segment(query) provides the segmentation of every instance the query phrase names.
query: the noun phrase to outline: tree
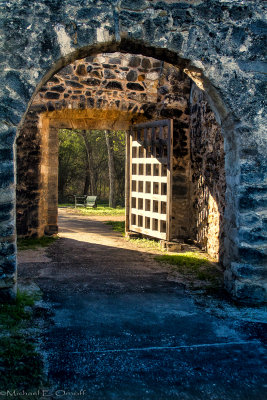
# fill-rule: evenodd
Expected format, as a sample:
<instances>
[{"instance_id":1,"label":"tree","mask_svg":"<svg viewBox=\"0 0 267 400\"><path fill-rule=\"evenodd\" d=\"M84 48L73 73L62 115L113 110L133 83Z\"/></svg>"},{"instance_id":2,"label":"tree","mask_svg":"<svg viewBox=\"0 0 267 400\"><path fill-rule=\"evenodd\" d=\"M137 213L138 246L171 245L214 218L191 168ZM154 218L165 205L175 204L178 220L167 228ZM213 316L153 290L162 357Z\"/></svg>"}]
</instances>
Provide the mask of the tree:
<instances>
[{"instance_id":1,"label":"tree","mask_svg":"<svg viewBox=\"0 0 267 400\"><path fill-rule=\"evenodd\" d=\"M116 174L116 201L123 206L124 206L125 202L125 143L125 132L123 131L115 131L113 137L114 159Z\"/></svg>"},{"instance_id":2,"label":"tree","mask_svg":"<svg viewBox=\"0 0 267 400\"><path fill-rule=\"evenodd\" d=\"M66 201L68 196L71 194L79 193L81 190L83 179L80 178L84 176L84 165L86 161L86 154L83 142L81 138L72 130L65 129L59 131L59 171L58 175L59 201L62 202Z\"/></svg>"},{"instance_id":3,"label":"tree","mask_svg":"<svg viewBox=\"0 0 267 400\"><path fill-rule=\"evenodd\" d=\"M96 186L96 169L94 161L92 147L91 145L89 136L91 132L90 132L83 130L84 131L79 131L76 133L80 134L83 139L85 146L87 158L86 159L85 181L84 190L84 195L88 195L89 185L90 187L90 194L92 195L96 195L97 191Z\"/></svg>"},{"instance_id":4,"label":"tree","mask_svg":"<svg viewBox=\"0 0 267 400\"><path fill-rule=\"evenodd\" d=\"M115 180L116 176L115 174L114 155L113 140L113 136L112 132L106 130L105 133L107 148L108 154L108 158L109 178L109 207L115 208L116 207L115 186Z\"/></svg>"},{"instance_id":5,"label":"tree","mask_svg":"<svg viewBox=\"0 0 267 400\"><path fill-rule=\"evenodd\" d=\"M69 201L70 195L81 194L88 195L86 194L96 195L103 200L106 200L106 196L110 197L110 204L113 208L118 203L123 204L124 200L125 143L125 136L123 131L114 132L112 131L106 132L98 130L71 130L65 129L59 131L59 202Z\"/></svg>"}]
</instances>

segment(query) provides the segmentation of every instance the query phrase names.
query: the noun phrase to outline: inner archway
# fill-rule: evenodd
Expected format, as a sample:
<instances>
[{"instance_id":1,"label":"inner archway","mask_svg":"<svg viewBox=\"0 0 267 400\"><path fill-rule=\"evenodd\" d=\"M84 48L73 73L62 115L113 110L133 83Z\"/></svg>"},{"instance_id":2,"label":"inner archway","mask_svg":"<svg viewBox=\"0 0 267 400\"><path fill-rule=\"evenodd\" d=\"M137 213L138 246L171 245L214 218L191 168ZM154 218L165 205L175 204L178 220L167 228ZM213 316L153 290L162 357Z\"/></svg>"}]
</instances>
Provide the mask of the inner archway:
<instances>
[{"instance_id":1,"label":"inner archway","mask_svg":"<svg viewBox=\"0 0 267 400\"><path fill-rule=\"evenodd\" d=\"M17 224L18 234L24 236L51 234L57 232L57 162L58 154L57 133L59 129L87 129L122 130L129 131L134 124L146 121L160 120L168 118L173 119L172 170L172 203L171 216L172 226L171 239L193 240L214 258L222 262L224 251L224 231L225 183L223 139L220 128L210 107L206 95L179 67L147 56L117 53L103 53L71 63L55 75L40 89L30 108L18 138L18 171ZM35 168L27 168L26 163L35 164ZM36 185L35 190L30 189L34 181ZM197 82L204 89L198 77ZM29 170L30 176L24 173ZM198 76L190 73L192 77Z\"/></svg>"}]
</instances>

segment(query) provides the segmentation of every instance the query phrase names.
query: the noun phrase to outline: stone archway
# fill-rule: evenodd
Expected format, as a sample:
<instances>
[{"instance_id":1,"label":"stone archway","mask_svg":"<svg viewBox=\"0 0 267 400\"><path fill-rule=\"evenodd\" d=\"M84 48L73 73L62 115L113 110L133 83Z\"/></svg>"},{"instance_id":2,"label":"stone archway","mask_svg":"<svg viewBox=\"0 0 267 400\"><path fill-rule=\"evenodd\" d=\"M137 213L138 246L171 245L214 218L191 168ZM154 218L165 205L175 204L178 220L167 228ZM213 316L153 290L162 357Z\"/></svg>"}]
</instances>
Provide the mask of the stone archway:
<instances>
[{"instance_id":1,"label":"stone archway","mask_svg":"<svg viewBox=\"0 0 267 400\"><path fill-rule=\"evenodd\" d=\"M223 243L224 227L223 211L225 204L225 182L223 140L220 127L216 122L214 114L209 108L205 94L198 100L201 92L181 69L170 64L140 55L116 53L109 54L105 53L94 57L87 57L69 65L56 74L40 90L29 109L17 140L17 234L22 237L57 232L57 130L61 128L71 129L119 129L128 130L133 123L168 118L173 118L174 140L172 151L172 199L170 209L172 228L169 235L175 239L193 239L214 258L223 263L224 247ZM208 127L201 144L199 139L205 126ZM154 199L150 212L160 204ZM196 163L199 167L199 160L202 160L202 170L196 171ZM197 133L195 139L190 139L191 133L195 129ZM206 154L202 151L206 146ZM194 98L194 104L189 97ZM192 120L193 113L197 114Z\"/></svg>"},{"instance_id":2,"label":"stone archway","mask_svg":"<svg viewBox=\"0 0 267 400\"><path fill-rule=\"evenodd\" d=\"M5 49L4 67L1 72L1 84L3 91L1 102L1 147L2 171L1 206L2 214L1 235L2 248L1 253L1 298L12 298L16 267L14 212L14 140L16 128L21 120L34 89L38 90L56 71L78 58L105 51L124 51L152 56L180 66L205 89L212 107L221 123L225 139L227 188L225 217L227 234L225 241L228 251L226 279L228 287L235 297L257 301L263 301L265 297L264 274L266 257L264 242L266 234L263 209L266 205L263 198L266 189L263 183L266 161L265 147L266 139L263 133L263 114L262 110L263 88L263 64L262 60L264 24L258 15L264 15L263 4L252 2L245 5L233 2L229 5L216 1L209 4L197 1L187 1L183 3L161 2L144 2L134 5L125 0L113 7L102 2L93 7L82 7L72 0L63 4L44 1L34 5L33 20L29 20L25 4L20 7L26 12L18 18L15 4L3 5L2 10L6 26L2 33Z\"/></svg>"},{"instance_id":3,"label":"stone archway","mask_svg":"<svg viewBox=\"0 0 267 400\"><path fill-rule=\"evenodd\" d=\"M43 235L45 222L41 223L43 202L37 199L45 199L49 190L42 190L38 185L38 181L48 182L49 177L38 177L42 168L45 172L49 169L47 143L52 143L51 152L55 157L56 137L56 129L62 128L91 129L119 129L128 130L133 123L160 118L173 118L175 131L175 170L174 177L176 188L179 192L175 197L175 204L177 209L173 215L176 222L176 229L180 229L179 236L188 237L188 203L189 189L188 178L190 174L189 151L189 111L190 79L178 68L151 58L126 54L112 53L86 58L69 65L63 69L42 87L29 109L17 140L18 174L17 197L17 229L19 235ZM35 166L35 177L32 174L31 164ZM33 179L37 184L33 192L32 188ZM28 178L25 171L31 170Z\"/></svg>"}]
</instances>

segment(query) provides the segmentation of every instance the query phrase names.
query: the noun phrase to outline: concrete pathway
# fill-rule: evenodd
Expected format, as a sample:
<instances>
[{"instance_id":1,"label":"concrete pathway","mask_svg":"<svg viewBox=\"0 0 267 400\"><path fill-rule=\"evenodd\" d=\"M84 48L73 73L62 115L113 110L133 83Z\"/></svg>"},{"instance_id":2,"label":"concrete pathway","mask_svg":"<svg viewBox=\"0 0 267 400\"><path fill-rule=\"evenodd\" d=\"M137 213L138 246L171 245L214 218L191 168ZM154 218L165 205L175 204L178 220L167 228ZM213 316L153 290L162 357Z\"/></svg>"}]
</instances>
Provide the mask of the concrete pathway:
<instances>
[{"instance_id":1,"label":"concrete pathway","mask_svg":"<svg viewBox=\"0 0 267 400\"><path fill-rule=\"evenodd\" d=\"M250 309L254 318L249 318L247 309L245 314L229 305L232 311L225 313L222 305L207 298L207 305L198 305L197 297L189 295L182 285L173 281L168 269L156 263L152 255L128 243L103 222L67 213L61 209L59 220L60 238L45 252L37 252L34 260L32 252L22 252L20 260L20 277L25 281L35 281L44 293L44 299L53 312L43 333L43 350L46 356L47 370L52 387L50 394L50 399L123 400L203 400L264 400L267 389L264 365L266 361L263 344L265 326L261 318L257 321L257 315L262 316L261 310Z\"/></svg>"}]
</instances>

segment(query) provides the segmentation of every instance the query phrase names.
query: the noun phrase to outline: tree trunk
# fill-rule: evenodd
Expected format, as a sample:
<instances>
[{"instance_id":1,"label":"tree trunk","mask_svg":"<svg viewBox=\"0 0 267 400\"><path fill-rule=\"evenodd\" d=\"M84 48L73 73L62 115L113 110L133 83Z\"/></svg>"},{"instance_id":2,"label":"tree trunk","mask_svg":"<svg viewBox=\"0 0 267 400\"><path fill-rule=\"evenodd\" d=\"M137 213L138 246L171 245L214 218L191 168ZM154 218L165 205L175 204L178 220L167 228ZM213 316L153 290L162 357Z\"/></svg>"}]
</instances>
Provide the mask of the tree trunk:
<instances>
[{"instance_id":1,"label":"tree trunk","mask_svg":"<svg viewBox=\"0 0 267 400\"><path fill-rule=\"evenodd\" d=\"M90 184L90 194L92 195L96 195L96 190L97 192L96 185L96 179L92 154L92 149L89 141L88 140L86 133L86 131L82 131L81 134L81 135L83 138L85 145L87 155L88 169L88 177Z\"/></svg>"},{"instance_id":2,"label":"tree trunk","mask_svg":"<svg viewBox=\"0 0 267 400\"><path fill-rule=\"evenodd\" d=\"M83 195L88 195L88 193L90 185L90 172L89 168L88 157L86 161L86 166L85 177L84 186Z\"/></svg>"},{"instance_id":3,"label":"tree trunk","mask_svg":"<svg viewBox=\"0 0 267 400\"><path fill-rule=\"evenodd\" d=\"M109 131L105 131L106 143L107 144L108 156L109 177L109 207L115 208L116 206L115 191L115 171L114 158L114 154L113 143L111 135Z\"/></svg>"},{"instance_id":4,"label":"tree trunk","mask_svg":"<svg viewBox=\"0 0 267 400\"><path fill-rule=\"evenodd\" d=\"M59 194L59 203L60 203L64 202L65 198L65 182L62 181L62 178L59 182L59 186L58 190Z\"/></svg>"}]
</instances>

